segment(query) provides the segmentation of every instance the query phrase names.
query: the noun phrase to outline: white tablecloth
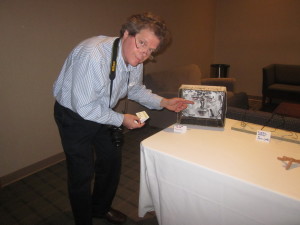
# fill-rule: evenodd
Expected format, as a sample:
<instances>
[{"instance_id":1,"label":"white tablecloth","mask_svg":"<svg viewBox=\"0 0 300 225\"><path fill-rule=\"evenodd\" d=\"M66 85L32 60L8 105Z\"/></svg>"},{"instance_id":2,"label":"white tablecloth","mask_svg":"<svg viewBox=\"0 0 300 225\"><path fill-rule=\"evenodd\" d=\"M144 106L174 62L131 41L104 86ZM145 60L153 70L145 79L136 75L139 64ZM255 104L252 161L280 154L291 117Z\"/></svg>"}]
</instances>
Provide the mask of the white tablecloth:
<instances>
[{"instance_id":1,"label":"white tablecloth","mask_svg":"<svg viewBox=\"0 0 300 225\"><path fill-rule=\"evenodd\" d=\"M284 163L276 158L286 155L300 160L300 145L280 140L272 139L270 143L259 142L255 140L255 135L232 130L231 126L239 121L227 119L225 128L213 128L189 125L186 133L182 134L173 132L173 127L168 128L142 141L141 146L141 172L139 210L139 216L143 217L149 211L155 211L160 225L300 225L300 168L298 164L293 165L288 171L283 167Z\"/></svg>"}]
</instances>

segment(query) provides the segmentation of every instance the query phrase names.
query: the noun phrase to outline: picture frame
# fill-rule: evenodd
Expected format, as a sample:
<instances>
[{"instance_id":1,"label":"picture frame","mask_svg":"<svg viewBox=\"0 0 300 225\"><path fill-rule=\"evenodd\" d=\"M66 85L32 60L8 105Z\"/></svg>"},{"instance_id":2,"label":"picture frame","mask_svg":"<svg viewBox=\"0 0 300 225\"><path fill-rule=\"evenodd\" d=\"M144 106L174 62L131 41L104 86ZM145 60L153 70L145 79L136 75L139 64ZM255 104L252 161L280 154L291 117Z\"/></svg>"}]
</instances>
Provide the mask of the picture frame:
<instances>
[{"instance_id":1,"label":"picture frame","mask_svg":"<svg viewBox=\"0 0 300 225\"><path fill-rule=\"evenodd\" d=\"M207 126L218 127L224 127L225 123L226 114L227 106L227 92L226 87L220 86L193 85L187 85L183 84L179 89L179 97L189 100L194 101L194 104L190 104L187 108L179 113L178 112L177 123L182 124L190 124Z\"/></svg>"}]
</instances>

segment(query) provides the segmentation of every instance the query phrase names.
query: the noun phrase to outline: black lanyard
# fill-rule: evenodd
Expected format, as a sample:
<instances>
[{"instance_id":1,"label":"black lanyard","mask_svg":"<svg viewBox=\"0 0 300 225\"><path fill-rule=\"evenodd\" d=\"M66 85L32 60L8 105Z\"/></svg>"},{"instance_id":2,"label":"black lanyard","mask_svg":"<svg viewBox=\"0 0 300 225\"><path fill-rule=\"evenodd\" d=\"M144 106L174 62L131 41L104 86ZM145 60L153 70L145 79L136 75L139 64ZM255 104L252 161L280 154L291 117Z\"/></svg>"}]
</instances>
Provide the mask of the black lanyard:
<instances>
[{"instance_id":1,"label":"black lanyard","mask_svg":"<svg viewBox=\"0 0 300 225\"><path fill-rule=\"evenodd\" d=\"M109 107L111 108L110 106L112 93L113 85L113 80L115 79L116 73L117 59L118 47L120 39L121 38L117 38L117 40L116 38L113 44L112 55L111 66L110 73L109 77L111 81L110 90L110 94Z\"/></svg>"}]
</instances>

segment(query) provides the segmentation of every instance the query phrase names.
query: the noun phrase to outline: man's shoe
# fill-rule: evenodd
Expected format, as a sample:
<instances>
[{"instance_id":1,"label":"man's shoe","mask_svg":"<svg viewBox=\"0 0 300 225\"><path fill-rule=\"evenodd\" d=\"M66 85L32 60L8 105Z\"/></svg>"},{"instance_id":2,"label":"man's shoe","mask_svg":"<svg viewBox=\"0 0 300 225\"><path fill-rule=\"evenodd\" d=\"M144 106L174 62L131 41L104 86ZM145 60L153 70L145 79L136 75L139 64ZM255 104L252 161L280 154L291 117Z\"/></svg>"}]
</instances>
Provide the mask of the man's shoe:
<instances>
[{"instance_id":1,"label":"man's shoe","mask_svg":"<svg viewBox=\"0 0 300 225\"><path fill-rule=\"evenodd\" d=\"M116 224L121 224L126 222L127 218L127 216L121 212L112 208L106 213L106 214L98 216L96 215L94 215L94 217L101 218L103 218L107 220L108 222Z\"/></svg>"}]
</instances>

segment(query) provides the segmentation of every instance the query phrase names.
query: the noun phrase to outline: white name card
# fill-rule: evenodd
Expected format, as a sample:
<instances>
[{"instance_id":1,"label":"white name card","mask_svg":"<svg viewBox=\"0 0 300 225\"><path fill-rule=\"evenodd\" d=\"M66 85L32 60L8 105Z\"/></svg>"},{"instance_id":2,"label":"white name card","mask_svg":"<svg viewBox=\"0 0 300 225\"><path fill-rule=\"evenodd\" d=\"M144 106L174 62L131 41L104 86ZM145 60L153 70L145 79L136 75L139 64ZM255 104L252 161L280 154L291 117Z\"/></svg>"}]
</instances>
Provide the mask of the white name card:
<instances>
[{"instance_id":1,"label":"white name card","mask_svg":"<svg viewBox=\"0 0 300 225\"><path fill-rule=\"evenodd\" d=\"M271 132L264 131L260 130L257 131L256 140L258 141L265 142L269 143L271 139Z\"/></svg>"},{"instance_id":2,"label":"white name card","mask_svg":"<svg viewBox=\"0 0 300 225\"><path fill-rule=\"evenodd\" d=\"M149 118L148 114L144 111L142 111L135 114L139 117L141 123L144 123L148 118L149 120Z\"/></svg>"}]
</instances>

